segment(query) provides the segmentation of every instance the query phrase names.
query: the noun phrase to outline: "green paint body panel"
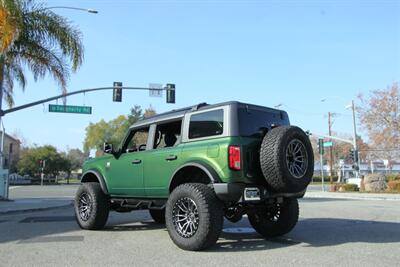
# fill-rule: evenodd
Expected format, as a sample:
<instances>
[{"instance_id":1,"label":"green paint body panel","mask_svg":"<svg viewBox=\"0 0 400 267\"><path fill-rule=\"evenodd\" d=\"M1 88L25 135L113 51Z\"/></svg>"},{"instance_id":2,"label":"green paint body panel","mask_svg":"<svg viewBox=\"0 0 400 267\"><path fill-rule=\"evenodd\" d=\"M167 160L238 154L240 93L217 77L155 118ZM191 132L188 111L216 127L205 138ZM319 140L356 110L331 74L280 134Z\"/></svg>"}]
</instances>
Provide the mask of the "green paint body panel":
<instances>
[{"instance_id":1,"label":"green paint body panel","mask_svg":"<svg viewBox=\"0 0 400 267\"><path fill-rule=\"evenodd\" d=\"M218 175L220 181L225 183L232 182L252 183L263 179L259 171L252 174L253 171L248 169L251 164L242 164L246 168L239 171L233 171L229 168L228 159L228 149L229 145L241 145L243 162L249 161L248 156L249 153L257 154L257 149L261 141L255 138L237 137L224 137L192 142L183 143L173 147L129 153L123 153L118 159L111 155L107 155L87 161L84 165L83 172L90 170L96 170L103 176L109 192L111 196L120 197L155 198L168 198L169 192L169 186L174 174L183 166L194 162L211 167ZM175 160L167 160L165 159L173 154L178 158ZM131 164L136 160L140 160L141 164Z\"/></svg>"},{"instance_id":2,"label":"green paint body panel","mask_svg":"<svg viewBox=\"0 0 400 267\"><path fill-rule=\"evenodd\" d=\"M209 177L212 183L243 183L255 185L267 185L260 168L259 155L261 144L265 131L277 125L290 125L287 112L254 105L232 101L213 105L198 105L161 114L141 120L133 125L121 145L120 150L126 150L129 134L138 129L148 128L147 150L113 155L108 154L101 157L89 160L83 165L83 172L94 170L102 176L108 193L113 197L149 198L149 199L168 198L171 182L176 175L183 168L189 166L202 169ZM222 111L223 121L220 131L212 132L202 132L197 130L200 137L190 137L190 125L195 114L199 115L208 111L213 115L208 119L213 120L215 115L214 111ZM179 137L180 143L173 146L155 149L150 149L158 138L156 134L157 127L170 123L176 123L181 121L181 129ZM240 146L240 157L241 169L237 171L229 168L229 145ZM212 130L215 124L204 124ZM203 117L203 123L207 122L207 117Z\"/></svg>"}]
</instances>

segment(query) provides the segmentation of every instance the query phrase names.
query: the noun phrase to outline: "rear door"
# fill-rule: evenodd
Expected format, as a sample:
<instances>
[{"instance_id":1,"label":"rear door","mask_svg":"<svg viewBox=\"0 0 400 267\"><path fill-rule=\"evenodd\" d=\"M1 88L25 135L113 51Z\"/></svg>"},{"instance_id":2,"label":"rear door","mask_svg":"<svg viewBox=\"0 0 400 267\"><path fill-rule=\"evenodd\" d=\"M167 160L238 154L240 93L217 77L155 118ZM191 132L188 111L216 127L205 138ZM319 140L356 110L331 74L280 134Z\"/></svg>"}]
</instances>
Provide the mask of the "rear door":
<instances>
[{"instance_id":1,"label":"rear door","mask_svg":"<svg viewBox=\"0 0 400 267\"><path fill-rule=\"evenodd\" d=\"M182 118L167 122L162 122L158 124L152 125L153 133L152 149L146 153L144 160L144 182L145 192L147 197L164 198L168 197L169 191L169 185L170 179L175 171L181 165L181 153L183 146L181 143L182 122Z\"/></svg>"}]
</instances>

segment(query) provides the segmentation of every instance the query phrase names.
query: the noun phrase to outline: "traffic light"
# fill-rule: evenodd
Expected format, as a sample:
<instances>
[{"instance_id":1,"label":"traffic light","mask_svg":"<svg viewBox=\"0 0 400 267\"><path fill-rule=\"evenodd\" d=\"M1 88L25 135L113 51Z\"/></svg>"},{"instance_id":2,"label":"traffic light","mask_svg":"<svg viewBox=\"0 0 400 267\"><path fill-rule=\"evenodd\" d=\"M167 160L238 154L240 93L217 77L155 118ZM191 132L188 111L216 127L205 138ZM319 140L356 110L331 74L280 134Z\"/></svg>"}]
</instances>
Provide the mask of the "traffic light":
<instances>
[{"instance_id":1,"label":"traffic light","mask_svg":"<svg viewBox=\"0 0 400 267\"><path fill-rule=\"evenodd\" d=\"M351 160L355 163L358 163L358 150L356 150L352 149L350 152L350 156Z\"/></svg>"},{"instance_id":2,"label":"traffic light","mask_svg":"<svg viewBox=\"0 0 400 267\"><path fill-rule=\"evenodd\" d=\"M39 167L43 169L45 166L45 160L39 160L38 163L39 163Z\"/></svg>"},{"instance_id":3,"label":"traffic light","mask_svg":"<svg viewBox=\"0 0 400 267\"><path fill-rule=\"evenodd\" d=\"M114 82L113 85L114 89L113 90L113 101L116 102L121 102L122 100L122 86L123 86L122 82Z\"/></svg>"},{"instance_id":4,"label":"traffic light","mask_svg":"<svg viewBox=\"0 0 400 267\"><path fill-rule=\"evenodd\" d=\"M166 101L167 103L171 103L174 104L175 102L175 84L166 84Z\"/></svg>"},{"instance_id":5,"label":"traffic light","mask_svg":"<svg viewBox=\"0 0 400 267\"><path fill-rule=\"evenodd\" d=\"M324 141L321 137L318 141L318 144L319 154L322 155L324 154Z\"/></svg>"}]
</instances>

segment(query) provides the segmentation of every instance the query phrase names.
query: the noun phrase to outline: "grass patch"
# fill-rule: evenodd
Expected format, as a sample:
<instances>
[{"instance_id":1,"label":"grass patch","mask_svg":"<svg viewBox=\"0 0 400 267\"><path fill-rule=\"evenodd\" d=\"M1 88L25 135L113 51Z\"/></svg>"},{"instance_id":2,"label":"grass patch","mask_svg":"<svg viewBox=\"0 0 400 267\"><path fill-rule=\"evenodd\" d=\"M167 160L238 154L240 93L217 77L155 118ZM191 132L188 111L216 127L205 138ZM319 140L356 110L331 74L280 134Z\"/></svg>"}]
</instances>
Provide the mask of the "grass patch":
<instances>
[{"instance_id":1,"label":"grass patch","mask_svg":"<svg viewBox=\"0 0 400 267\"><path fill-rule=\"evenodd\" d=\"M76 184L82 182L78 179L69 179L69 183L72 184ZM58 180L58 182L56 183L61 184L67 184L67 179L62 179L64 180Z\"/></svg>"}]
</instances>

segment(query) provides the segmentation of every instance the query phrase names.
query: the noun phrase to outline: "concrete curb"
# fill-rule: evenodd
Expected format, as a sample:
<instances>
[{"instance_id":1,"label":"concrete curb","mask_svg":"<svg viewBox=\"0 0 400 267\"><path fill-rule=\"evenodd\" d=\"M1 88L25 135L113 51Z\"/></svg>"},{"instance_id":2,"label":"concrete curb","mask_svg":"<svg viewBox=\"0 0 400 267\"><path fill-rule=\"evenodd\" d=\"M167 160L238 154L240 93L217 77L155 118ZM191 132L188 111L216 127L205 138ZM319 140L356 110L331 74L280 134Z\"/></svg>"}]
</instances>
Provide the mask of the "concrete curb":
<instances>
[{"instance_id":1,"label":"concrete curb","mask_svg":"<svg viewBox=\"0 0 400 267\"><path fill-rule=\"evenodd\" d=\"M10 210L4 211L0 211L0 215L6 215L22 213L36 212L45 211L62 208L68 207L72 207L73 205L73 201L69 201L71 202L67 204L53 206L47 207L32 208L28 209Z\"/></svg>"},{"instance_id":2,"label":"concrete curb","mask_svg":"<svg viewBox=\"0 0 400 267\"><path fill-rule=\"evenodd\" d=\"M319 198L340 199L344 199L365 200L383 200L396 201L400 201L400 193L399 196L386 196L382 195L376 196L368 196L368 194L364 195L350 195L346 193L324 193L320 192L322 193L317 193L307 194L303 197L306 198Z\"/></svg>"}]
</instances>

